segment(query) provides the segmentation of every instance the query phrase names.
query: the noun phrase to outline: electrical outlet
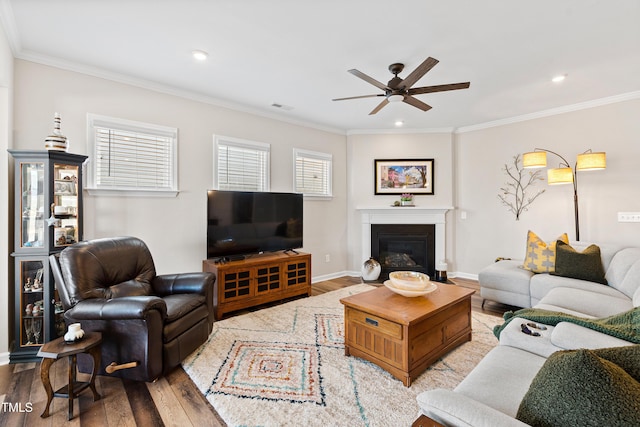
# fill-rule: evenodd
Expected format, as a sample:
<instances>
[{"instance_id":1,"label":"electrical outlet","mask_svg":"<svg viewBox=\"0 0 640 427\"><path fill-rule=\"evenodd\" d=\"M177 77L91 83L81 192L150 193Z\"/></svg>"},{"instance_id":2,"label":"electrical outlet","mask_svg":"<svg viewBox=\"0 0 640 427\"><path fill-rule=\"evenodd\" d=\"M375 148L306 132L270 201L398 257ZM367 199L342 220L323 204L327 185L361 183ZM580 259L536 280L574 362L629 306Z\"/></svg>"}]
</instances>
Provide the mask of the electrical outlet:
<instances>
[{"instance_id":1,"label":"electrical outlet","mask_svg":"<svg viewBox=\"0 0 640 427\"><path fill-rule=\"evenodd\" d=\"M640 212L618 212L618 222L640 222Z\"/></svg>"},{"instance_id":2,"label":"electrical outlet","mask_svg":"<svg viewBox=\"0 0 640 427\"><path fill-rule=\"evenodd\" d=\"M325 262L328 263L331 261L330 254L325 254Z\"/></svg>"}]
</instances>

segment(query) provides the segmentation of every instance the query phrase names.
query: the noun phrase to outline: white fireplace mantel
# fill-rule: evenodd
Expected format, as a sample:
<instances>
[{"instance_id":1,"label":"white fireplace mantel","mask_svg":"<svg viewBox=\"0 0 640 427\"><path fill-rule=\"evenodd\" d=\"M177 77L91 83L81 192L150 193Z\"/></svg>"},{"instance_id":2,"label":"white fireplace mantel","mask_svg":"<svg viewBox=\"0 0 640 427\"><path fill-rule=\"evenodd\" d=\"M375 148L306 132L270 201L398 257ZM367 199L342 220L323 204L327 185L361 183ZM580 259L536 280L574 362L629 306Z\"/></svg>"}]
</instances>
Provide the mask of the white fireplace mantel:
<instances>
[{"instance_id":1,"label":"white fireplace mantel","mask_svg":"<svg viewBox=\"0 0 640 427\"><path fill-rule=\"evenodd\" d=\"M358 207L361 217L361 228L362 232L361 251L361 263L370 258L371 254L371 224L435 224L435 256L436 264L442 260L446 259L445 245L446 239L446 213L454 207L436 208L430 208L417 206L407 207L379 206L375 207Z\"/></svg>"}]
</instances>

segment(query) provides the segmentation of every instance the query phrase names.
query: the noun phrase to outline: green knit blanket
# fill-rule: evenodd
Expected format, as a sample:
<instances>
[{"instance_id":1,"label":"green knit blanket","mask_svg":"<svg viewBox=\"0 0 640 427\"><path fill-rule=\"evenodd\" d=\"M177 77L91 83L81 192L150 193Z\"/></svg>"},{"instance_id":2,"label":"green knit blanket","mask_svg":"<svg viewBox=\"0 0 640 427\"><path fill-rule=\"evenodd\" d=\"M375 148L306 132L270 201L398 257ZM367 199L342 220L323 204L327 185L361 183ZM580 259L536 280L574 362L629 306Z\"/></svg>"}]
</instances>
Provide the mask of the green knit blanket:
<instances>
[{"instance_id":1,"label":"green knit blanket","mask_svg":"<svg viewBox=\"0 0 640 427\"><path fill-rule=\"evenodd\" d=\"M554 326L563 321L569 322L640 345L640 307L636 307L628 311L608 317L596 319L584 318L565 313L533 308L527 308L515 311L506 311L503 316L505 323L494 327L493 332L498 339L502 331L510 322L516 318L522 318L547 325Z\"/></svg>"}]
</instances>

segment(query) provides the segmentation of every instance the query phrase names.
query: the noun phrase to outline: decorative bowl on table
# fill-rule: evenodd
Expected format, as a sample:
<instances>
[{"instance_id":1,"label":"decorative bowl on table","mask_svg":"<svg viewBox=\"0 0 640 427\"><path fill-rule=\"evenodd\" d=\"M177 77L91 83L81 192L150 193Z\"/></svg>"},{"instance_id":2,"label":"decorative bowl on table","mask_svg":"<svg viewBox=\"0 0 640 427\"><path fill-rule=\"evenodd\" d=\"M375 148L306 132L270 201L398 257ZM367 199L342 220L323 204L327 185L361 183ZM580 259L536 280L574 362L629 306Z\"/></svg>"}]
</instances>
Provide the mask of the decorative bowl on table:
<instances>
[{"instance_id":1,"label":"decorative bowl on table","mask_svg":"<svg viewBox=\"0 0 640 427\"><path fill-rule=\"evenodd\" d=\"M418 297L426 295L437 290L437 286L434 282L429 282L425 287L420 290L409 290L398 288L394 284L391 280L386 280L384 283L385 286L392 291L400 295L407 297Z\"/></svg>"},{"instance_id":2,"label":"decorative bowl on table","mask_svg":"<svg viewBox=\"0 0 640 427\"><path fill-rule=\"evenodd\" d=\"M389 278L395 288L411 291L421 291L427 288L431 282L429 276L421 272L409 271L395 271L390 273L389 274Z\"/></svg>"}]
</instances>

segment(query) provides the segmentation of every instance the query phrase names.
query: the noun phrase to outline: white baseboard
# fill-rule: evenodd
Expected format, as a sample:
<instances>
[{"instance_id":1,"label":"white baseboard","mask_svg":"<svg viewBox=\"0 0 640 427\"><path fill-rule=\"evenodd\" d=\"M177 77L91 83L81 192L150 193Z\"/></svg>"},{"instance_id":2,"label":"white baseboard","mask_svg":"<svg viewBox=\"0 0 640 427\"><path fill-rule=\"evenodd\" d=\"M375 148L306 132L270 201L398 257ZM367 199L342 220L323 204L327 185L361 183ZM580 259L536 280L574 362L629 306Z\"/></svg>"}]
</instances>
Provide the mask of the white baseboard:
<instances>
[{"instance_id":1,"label":"white baseboard","mask_svg":"<svg viewBox=\"0 0 640 427\"><path fill-rule=\"evenodd\" d=\"M475 274L460 272L453 272L448 274L449 277L454 278L458 277L460 278L472 280L478 280L478 276L479 275Z\"/></svg>"},{"instance_id":2,"label":"white baseboard","mask_svg":"<svg viewBox=\"0 0 640 427\"><path fill-rule=\"evenodd\" d=\"M342 271L340 272L332 273L324 275L312 277L312 281L311 279L312 284L315 283L323 281L330 280L346 276L356 277L361 275L360 274L359 272L346 271Z\"/></svg>"},{"instance_id":3,"label":"white baseboard","mask_svg":"<svg viewBox=\"0 0 640 427\"><path fill-rule=\"evenodd\" d=\"M9 357L10 353L8 352L4 352L6 353L0 353L0 366L9 364L10 360Z\"/></svg>"}]
</instances>

